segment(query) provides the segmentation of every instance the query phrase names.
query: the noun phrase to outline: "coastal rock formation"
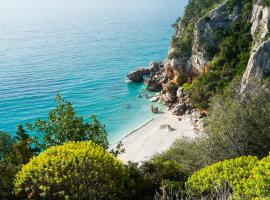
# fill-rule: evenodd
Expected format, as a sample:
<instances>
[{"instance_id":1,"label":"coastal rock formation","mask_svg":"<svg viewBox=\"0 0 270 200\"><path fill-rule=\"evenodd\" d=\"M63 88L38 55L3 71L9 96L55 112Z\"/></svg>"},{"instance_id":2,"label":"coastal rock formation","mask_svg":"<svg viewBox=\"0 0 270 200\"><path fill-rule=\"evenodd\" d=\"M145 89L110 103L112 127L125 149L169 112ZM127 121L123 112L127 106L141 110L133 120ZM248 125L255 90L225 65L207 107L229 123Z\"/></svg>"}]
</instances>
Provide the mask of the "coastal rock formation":
<instances>
[{"instance_id":1,"label":"coastal rock formation","mask_svg":"<svg viewBox=\"0 0 270 200\"><path fill-rule=\"evenodd\" d=\"M151 74L152 75L159 72L163 67L163 63L161 62L151 62L148 68Z\"/></svg>"},{"instance_id":2,"label":"coastal rock formation","mask_svg":"<svg viewBox=\"0 0 270 200\"><path fill-rule=\"evenodd\" d=\"M145 79L146 89L150 91L158 92L162 90L162 84L166 82L167 80L167 78L165 74L164 64L163 63L151 62L148 68L150 72L150 76L146 78Z\"/></svg>"},{"instance_id":3,"label":"coastal rock formation","mask_svg":"<svg viewBox=\"0 0 270 200\"><path fill-rule=\"evenodd\" d=\"M191 86L186 88L191 91L192 86L197 87L195 92L198 100L202 99L205 100L204 104L207 104L209 94L204 95L202 91L208 92L213 85L221 85L222 87L230 82L239 72L244 74L242 80L242 90L243 92L252 78L262 78L270 76L270 6L265 1L261 0L246 2L233 1L229 0L221 1L213 2L198 2L199 5L189 5L198 9L198 13L187 9L187 13L180 19L180 17L174 25L176 32L173 37L170 45L167 58L162 62L152 62L148 67L130 74L129 78L134 81L144 81L147 90L152 91L160 92L158 96L151 100L157 102L161 101L171 109L178 115L191 110L191 104L189 99L182 88L184 83ZM198 84L191 84L200 76L209 72L213 72L203 81L221 81L218 83L213 83L211 86L202 81ZM192 101L194 101L194 94L189 94ZM200 9L201 5L204 6L203 13ZM203 109L207 109L207 105L203 105ZM234 41L237 46L234 50ZM188 106L188 110L183 108ZM215 87L211 92L214 93ZM216 60L212 60L215 56ZM248 56L251 47L250 55Z\"/></svg>"},{"instance_id":4,"label":"coastal rock formation","mask_svg":"<svg viewBox=\"0 0 270 200\"><path fill-rule=\"evenodd\" d=\"M230 14L226 5L227 1L226 1L213 10L206 16L200 19L195 25L194 38L192 50L191 64L198 72L202 73L206 71L207 63L212 59L214 55L218 50L218 41L217 39L229 29L232 22L238 19L239 15L239 10L236 6Z\"/></svg>"},{"instance_id":5,"label":"coastal rock formation","mask_svg":"<svg viewBox=\"0 0 270 200\"><path fill-rule=\"evenodd\" d=\"M146 89L150 91L153 91L158 92L162 90L162 84L166 82L167 80L165 73L164 65L163 62L151 62L149 66L140 68L135 71L131 72L127 75L128 79L133 82L144 82L146 85Z\"/></svg>"},{"instance_id":6,"label":"coastal rock formation","mask_svg":"<svg viewBox=\"0 0 270 200\"><path fill-rule=\"evenodd\" d=\"M133 82L142 82L144 78L144 76L149 75L150 73L150 72L149 68L142 67L142 68L137 69L137 70L132 72L127 75L128 79Z\"/></svg>"},{"instance_id":7,"label":"coastal rock formation","mask_svg":"<svg viewBox=\"0 0 270 200\"><path fill-rule=\"evenodd\" d=\"M260 79L265 77L270 76L270 37L268 40L262 43L262 44L255 48L251 54L246 70L243 76L242 83L242 92L244 92L244 91L248 85L249 81L253 79L251 78L260 78Z\"/></svg>"},{"instance_id":8,"label":"coastal rock formation","mask_svg":"<svg viewBox=\"0 0 270 200\"><path fill-rule=\"evenodd\" d=\"M158 92L162 90L162 81L157 77L158 78L152 77L150 78L148 78L145 80L146 88L148 91Z\"/></svg>"},{"instance_id":9,"label":"coastal rock formation","mask_svg":"<svg viewBox=\"0 0 270 200\"><path fill-rule=\"evenodd\" d=\"M270 34L269 36L270 30L270 8L261 4L263 1L259 0L253 6L252 14L250 22L252 23L251 32L253 39L253 46L247 67L243 76L241 88L242 92L244 92L248 85L251 80L255 78L260 79L265 77L270 76Z\"/></svg>"},{"instance_id":10,"label":"coastal rock formation","mask_svg":"<svg viewBox=\"0 0 270 200\"><path fill-rule=\"evenodd\" d=\"M179 104L175 105L173 109L172 108L172 112L175 116L176 115L180 116L185 114L186 112L186 104L184 103Z\"/></svg>"}]
</instances>

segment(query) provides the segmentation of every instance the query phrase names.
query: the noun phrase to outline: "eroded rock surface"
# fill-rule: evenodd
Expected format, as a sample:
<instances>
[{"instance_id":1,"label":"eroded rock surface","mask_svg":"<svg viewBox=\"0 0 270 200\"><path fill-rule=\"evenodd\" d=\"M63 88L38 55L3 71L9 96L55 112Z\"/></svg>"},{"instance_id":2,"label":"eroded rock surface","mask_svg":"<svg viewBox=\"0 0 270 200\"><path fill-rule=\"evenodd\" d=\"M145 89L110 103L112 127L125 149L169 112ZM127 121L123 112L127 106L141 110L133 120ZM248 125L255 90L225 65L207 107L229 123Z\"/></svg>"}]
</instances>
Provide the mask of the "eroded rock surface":
<instances>
[{"instance_id":1,"label":"eroded rock surface","mask_svg":"<svg viewBox=\"0 0 270 200\"><path fill-rule=\"evenodd\" d=\"M236 6L231 13L228 11L227 4L226 6L227 1L226 1L214 9L206 16L202 18L196 23L194 35L194 41L192 51L191 64L195 69L201 73L205 71L205 67L207 67L208 62L212 59L214 55L218 50L218 45L216 37L219 34L225 33L230 27L232 22L239 18L239 10Z\"/></svg>"}]
</instances>

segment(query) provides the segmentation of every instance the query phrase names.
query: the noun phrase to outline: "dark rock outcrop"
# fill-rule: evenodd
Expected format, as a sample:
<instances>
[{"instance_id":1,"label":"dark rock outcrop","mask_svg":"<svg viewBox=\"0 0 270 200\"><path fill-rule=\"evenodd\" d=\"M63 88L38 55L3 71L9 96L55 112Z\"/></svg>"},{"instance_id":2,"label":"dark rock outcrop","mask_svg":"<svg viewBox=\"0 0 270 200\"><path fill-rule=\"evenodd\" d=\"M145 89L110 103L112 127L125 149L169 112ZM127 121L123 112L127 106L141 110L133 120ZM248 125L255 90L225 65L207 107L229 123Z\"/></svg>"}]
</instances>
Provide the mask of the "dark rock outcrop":
<instances>
[{"instance_id":1,"label":"dark rock outcrop","mask_svg":"<svg viewBox=\"0 0 270 200\"><path fill-rule=\"evenodd\" d=\"M143 67L138 69L137 70L132 72L127 75L128 79L133 82L142 82L144 80L144 76L149 75L150 73L150 72L149 68Z\"/></svg>"}]
</instances>

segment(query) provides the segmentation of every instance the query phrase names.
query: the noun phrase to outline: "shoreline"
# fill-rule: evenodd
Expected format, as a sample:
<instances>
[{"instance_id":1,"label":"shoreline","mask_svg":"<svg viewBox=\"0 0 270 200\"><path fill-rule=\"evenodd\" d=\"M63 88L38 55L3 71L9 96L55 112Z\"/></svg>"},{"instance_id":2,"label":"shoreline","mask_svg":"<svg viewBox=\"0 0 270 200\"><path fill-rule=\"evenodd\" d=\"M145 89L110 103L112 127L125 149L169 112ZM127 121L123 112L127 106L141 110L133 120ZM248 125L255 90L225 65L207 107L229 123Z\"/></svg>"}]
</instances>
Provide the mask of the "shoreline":
<instances>
[{"instance_id":1,"label":"shoreline","mask_svg":"<svg viewBox=\"0 0 270 200\"><path fill-rule=\"evenodd\" d=\"M153 121L154 119L158 117L158 116L154 117L151 117L151 118L147 120L136 128L130 131L126 134L125 134L118 139L114 141L109 145L111 146L115 146L121 141L127 138L133 134L137 131Z\"/></svg>"},{"instance_id":2,"label":"shoreline","mask_svg":"<svg viewBox=\"0 0 270 200\"><path fill-rule=\"evenodd\" d=\"M117 144L121 141L126 152L117 157L125 163L132 162L136 162L140 163L148 160L155 155L163 152L169 149L171 146L177 139L185 137L190 138L194 138L198 136L190 120L190 115L184 115L180 117L174 115L168 111L165 112L157 115L157 116L150 119L143 124L120 139L110 145L110 149L115 148ZM181 118L181 120L178 119Z\"/></svg>"}]
</instances>

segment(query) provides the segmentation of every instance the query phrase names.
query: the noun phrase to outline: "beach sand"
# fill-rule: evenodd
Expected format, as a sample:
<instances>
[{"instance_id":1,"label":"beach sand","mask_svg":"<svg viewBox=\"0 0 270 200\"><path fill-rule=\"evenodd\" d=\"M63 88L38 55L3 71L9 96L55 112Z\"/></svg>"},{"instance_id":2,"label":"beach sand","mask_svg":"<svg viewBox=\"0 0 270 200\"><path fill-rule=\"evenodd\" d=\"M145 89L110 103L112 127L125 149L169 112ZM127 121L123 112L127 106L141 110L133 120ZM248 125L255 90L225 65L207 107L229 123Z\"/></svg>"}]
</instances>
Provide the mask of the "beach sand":
<instances>
[{"instance_id":1,"label":"beach sand","mask_svg":"<svg viewBox=\"0 0 270 200\"><path fill-rule=\"evenodd\" d=\"M183 137L194 138L197 136L191 123L189 115L185 115L181 117L181 121L178 117L173 115L167 111L165 113L157 115L158 116L150 120L137 129L132 132L125 137L121 139L125 153L119 155L119 159L126 163L129 161L136 162L140 162L148 160L153 156L157 154L165 151L170 148L170 147L176 139ZM116 144L112 144L110 148L115 148Z\"/></svg>"}]
</instances>

